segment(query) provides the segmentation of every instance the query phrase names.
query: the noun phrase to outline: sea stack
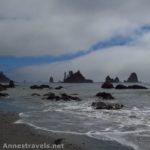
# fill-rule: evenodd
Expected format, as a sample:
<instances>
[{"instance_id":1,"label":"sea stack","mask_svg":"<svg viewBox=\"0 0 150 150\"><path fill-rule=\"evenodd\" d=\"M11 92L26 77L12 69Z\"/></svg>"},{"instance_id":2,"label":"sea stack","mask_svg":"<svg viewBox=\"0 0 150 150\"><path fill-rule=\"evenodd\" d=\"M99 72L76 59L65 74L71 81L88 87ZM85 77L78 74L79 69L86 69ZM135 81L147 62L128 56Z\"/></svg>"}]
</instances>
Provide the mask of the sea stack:
<instances>
[{"instance_id":1,"label":"sea stack","mask_svg":"<svg viewBox=\"0 0 150 150\"><path fill-rule=\"evenodd\" d=\"M114 79L109 76L108 75L105 79L105 82L117 83L121 82L120 81L118 77L114 78Z\"/></svg>"},{"instance_id":2,"label":"sea stack","mask_svg":"<svg viewBox=\"0 0 150 150\"><path fill-rule=\"evenodd\" d=\"M134 71L133 73L131 73L127 81L125 81L131 83L135 83L139 82L137 75Z\"/></svg>"},{"instance_id":3,"label":"sea stack","mask_svg":"<svg viewBox=\"0 0 150 150\"><path fill-rule=\"evenodd\" d=\"M0 72L0 82L9 82L11 80L2 72Z\"/></svg>"},{"instance_id":4,"label":"sea stack","mask_svg":"<svg viewBox=\"0 0 150 150\"><path fill-rule=\"evenodd\" d=\"M68 76L66 72L64 74L64 83L93 83L93 81L89 79L87 79L82 75L80 71L78 71L74 73L72 72L74 71L69 71Z\"/></svg>"},{"instance_id":5,"label":"sea stack","mask_svg":"<svg viewBox=\"0 0 150 150\"><path fill-rule=\"evenodd\" d=\"M50 83L53 83L54 81L53 77L51 76L49 80Z\"/></svg>"}]
</instances>

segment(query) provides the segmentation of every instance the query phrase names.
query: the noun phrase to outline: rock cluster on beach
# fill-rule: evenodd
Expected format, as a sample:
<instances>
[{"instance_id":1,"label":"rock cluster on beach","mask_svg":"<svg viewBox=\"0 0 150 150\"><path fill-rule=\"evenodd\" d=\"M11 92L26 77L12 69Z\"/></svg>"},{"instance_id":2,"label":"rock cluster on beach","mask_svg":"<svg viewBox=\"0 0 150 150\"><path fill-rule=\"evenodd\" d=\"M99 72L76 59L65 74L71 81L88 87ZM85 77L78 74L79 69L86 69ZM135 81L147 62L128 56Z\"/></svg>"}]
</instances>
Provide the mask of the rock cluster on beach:
<instances>
[{"instance_id":1,"label":"rock cluster on beach","mask_svg":"<svg viewBox=\"0 0 150 150\"><path fill-rule=\"evenodd\" d=\"M123 107L123 105L115 102L113 102L111 101L115 99L114 98L110 93L100 92L96 94L96 97L100 98L98 100L98 101L92 103L92 107L94 107L96 109L102 109L113 110L122 109ZM108 101L105 101L106 100Z\"/></svg>"},{"instance_id":2,"label":"rock cluster on beach","mask_svg":"<svg viewBox=\"0 0 150 150\"><path fill-rule=\"evenodd\" d=\"M74 71L69 71L68 76L65 72L64 75L64 81L62 82L67 83L92 83L93 81L89 79L87 79L82 75L80 71L78 71L74 73L72 72Z\"/></svg>"},{"instance_id":3,"label":"rock cluster on beach","mask_svg":"<svg viewBox=\"0 0 150 150\"><path fill-rule=\"evenodd\" d=\"M50 92L49 93L42 95L45 97L42 99L45 99L53 101L61 101L59 100L68 101L75 100L76 101L80 101L82 100L78 97L69 95L65 93L58 94Z\"/></svg>"}]
</instances>

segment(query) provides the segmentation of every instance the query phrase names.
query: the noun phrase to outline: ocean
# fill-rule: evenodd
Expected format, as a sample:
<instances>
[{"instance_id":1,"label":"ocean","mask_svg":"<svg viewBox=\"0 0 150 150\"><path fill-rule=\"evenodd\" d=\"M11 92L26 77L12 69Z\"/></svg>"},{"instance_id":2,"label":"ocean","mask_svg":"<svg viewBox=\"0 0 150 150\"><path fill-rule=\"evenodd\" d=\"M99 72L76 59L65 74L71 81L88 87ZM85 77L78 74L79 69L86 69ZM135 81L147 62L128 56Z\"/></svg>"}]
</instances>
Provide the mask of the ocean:
<instances>
[{"instance_id":1,"label":"ocean","mask_svg":"<svg viewBox=\"0 0 150 150\"><path fill-rule=\"evenodd\" d=\"M133 90L129 89L127 90L105 89L101 89L101 83L93 83L73 84L55 83L51 84L47 83L52 87L56 87L59 85L63 86L63 89L59 90L49 89L38 90L34 90L29 88L34 83L18 83L17 87L13 89L8 89L6 92L10 95L8 98L4 98L4 100L0 100L0 110L5 110L18 112L21 119L15 123L25 123L38 129L55 132L62 133L85 135L99 140L110 141L114 141L119 143L124 146L128 146L136 150L149 150L150 148L150 89L144 90ZM109 92L115 97L115 101L124 105L124 108L120 110L97 110L91 107L92 102L96 101L97 98L94 96L99 92ZM82 101L57 101L43 100L42 95L51 91L58 93L79 94L76 96L81 97ZM42 96L31 96L32 93L37 93ZM150 84L141 84L149 88L150 88Z\"/></svg>"}]
</instances>

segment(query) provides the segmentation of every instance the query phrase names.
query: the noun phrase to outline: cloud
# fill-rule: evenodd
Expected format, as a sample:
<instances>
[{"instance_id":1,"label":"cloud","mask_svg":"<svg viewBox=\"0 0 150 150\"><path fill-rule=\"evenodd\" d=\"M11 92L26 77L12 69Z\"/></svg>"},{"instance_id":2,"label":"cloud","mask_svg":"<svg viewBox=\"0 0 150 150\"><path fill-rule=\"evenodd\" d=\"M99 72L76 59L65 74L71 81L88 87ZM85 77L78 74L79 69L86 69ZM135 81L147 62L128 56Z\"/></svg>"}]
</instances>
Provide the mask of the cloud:
<instances>
[{"instance_id":1,"label":"cloud","mask_svg":"<svg viewBox=\"0 0 150 150\"><path fill-rule=\"evenodd\" d=\"M131 72L137 72L140 81L149 81L150 71L146 68L149 68L150 61L149 58L150 53L149 49L142 49L136 46L119 46L117 47L109 48L103 51L96 51L90 54L76 59L63 62L51 63L53 64L36 65L30 66L18 69L14 74L14 76L18 78L15 78L19 80L27 79L33 81L48 81L50 76L54 76L55 81L62 79L65 71L71 70L75 71L79 70L88 78L94 79L96 81L104 81L104 80L107 75L111 75L113 77L119 76L122 81L127 79L127 78ZM36 73L36 77L34 76ZM17 77L22 77L20 78Z\"/></svg>"},{"instance_id":2,"label":"cloud","mask_svg":"<svg viewBox=\"0 0 150 150\"><path fill-rule=\"evenodd\" d=\"M150 12L149 7L150 2L147 0L138 0L126 1L114 0L110 1L96 0L94 2L89 0L62 0L64 1L56 0L15 0L11 1L7 0L0 0L0 55L27 56L55 55L58 55L70 53L86 49L91 45L101 40L108 39L115 34L126 34L136 28L146 23L150 22L149 14Z\"/></svg>"}]
</instances>

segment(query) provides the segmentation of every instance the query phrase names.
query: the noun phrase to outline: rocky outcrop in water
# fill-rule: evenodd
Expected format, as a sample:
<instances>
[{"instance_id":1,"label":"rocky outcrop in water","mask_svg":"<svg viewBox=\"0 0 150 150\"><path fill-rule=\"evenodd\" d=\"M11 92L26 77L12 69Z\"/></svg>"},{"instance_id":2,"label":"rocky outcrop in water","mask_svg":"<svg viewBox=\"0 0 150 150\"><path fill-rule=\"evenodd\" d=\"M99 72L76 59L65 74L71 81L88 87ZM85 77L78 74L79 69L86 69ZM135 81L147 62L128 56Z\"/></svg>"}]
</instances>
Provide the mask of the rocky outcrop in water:
<instances>
[{"instance_id":1,"label":"rocky outcrop in water","mask_svg":"<svg viewBox=\"0 0 150 150\"><path fill-rule=\"evenodd\" d=\"M93 102L92 105L95 109L101 109L114 110L122 109L123 107L123 105L122 104L114 103L109 103L103 102L99 101L101 102Z\"/></svg>"},{"instance_id":2,"label":"rocky outcrop in water","mask_svg":"<svg viewBox=\"0 0 150 150\"><path fill-rule=\"evenodd\" d=\"M0 93L0 98L6 97L10 95L6 93Z\"/></svg>"},{"instance_id":3,"label":"rocky outcrop in water","mask_svg":"<svg viewBox=\"0 0 150 150\"><path fill-rule=\"evenodd\" d=\"M82 75L80 71L78 71L74 73L72 72L74 71L69 71L69 72L68 76L65 72L64 75L64 83L92 83L93 81L89 79L87 79Z\"/></svg>"},{"instance_id":4,"label":"rocky outcrop in water","mask_svg":"<svg viewBox=\"0 0 150 150\"><path fill-rule=\"evenodd\" d=\"M124 85L120 84L116 86L115 89L127 89L128 87Z\"/></svg>"},{"instance_id":5,"label":"rocky outcrop in water","mask_svg":"<svg viewBox=\"0 0 150 150\"><path fill-rule=\"evenodd\" d=\"M54 80L52 76L51 76L49 80L50 83L54 83Z\"/></svg>"},{"instance_id":6,"label":"rocky outcrop in water","mask_svg":"<svg viewBox=\"0 0 150 150\"><path fill-rule=\"evenodd\" d=\"M59 90L63 88L62 86L59 86L54 88L57 90Z\"/></svg>"},{"instance_id":7,"label":"rocky outcrop in water","mask_svg":"<svg viewBox=\"0 0 150 150\"><path fill-rule=\"evenodd\" d=\"M147 89L149 88L139 85L131 85L127 87L129 88L127 89Z\"/></svg>"},{"instance_id":8,"label":"rocky outcrop in water","mask_svg":"<svg viewBox=\"0 0 150 150\"><path fill-rule=\"evenodd\" d=\"M107 81L103 83L101 87L102 88L106 89L110 89L114 88L113 84L109 81Z\"/></svg>"},{"instance_id":9,"label":"rocky outcrop in water","mask_svg":"<svg viewBox=\"0 0 150 150\"><path fill-rule=\"evenodd\" d=\"M45 84L41 85L33 85L29 87L32 89L42 89L46 88L50 89L52 88L48 85L43 85Z\"/></svg>"},{"instance_id":10,"label":"rocky outcrop in water","mask_svg":"<svg viewBox=\"0 0 150 150\"><path fill-rule=\"evenodd\" d=\"M14 81L10 80L9 83L9 88L14 88L15 86Z\"/></svg>"},{"instance_id":11,"label":"rocky outcrop in water","mask_svg":"<svg viewBox=\"0 0 150 150\"><path fill-rule=\"evenodd\" d=\"M139 82L137 74L134 72L135 73L131 73L128 79L126 79L128 80L124 82L135 83Z\"/></svg>"},{"instance_id":12,"label":"rocky outcrop in water","mask_svg":"<svg viewBox=\"0 0 150 150\"><path fill-rule=\"evenodd\" d=\"M118 83L120 82L119 78L117 77L114 79L109 76L108 75L105 79L105 82Z\"/></svg>"},{"instance_id":13,"label":"rocky outcrop in water","mask_svg":"<svg viewBox=\"0 0 150 150\"><path fill-rule=\"evenodd\" d=\"M109 93L104 92L100 92L96 94L96 97L101 98L104 100L111 100L115 98Z\"/></svg>"},{"instance_id":14,"label":"rocky outcrop in water","mask_svg":"<svg viewBox=\"0 0 150 150\"><path fill-rule=\"evenodd\" d=\"M32 93L31 96L42 96L40 94L36 93Z\"/></svg>"},{"instance_id":15,"label":"rocky outcrop in water","mask_svg":"<svg viewBox=\"0 0 150 150\"><path fill-rule=\"evenodd\" d=\"M59 94L60 95L51 92L43 95L45 97L42 99L45 99L53 101L61 101L59 100L67 101L71 101L72 100L76 101L80 101L82 100L78 97L69 95L65 93Z\"/></svg>"},{"instance_id":16,"label":"rocky outcrop in water","mask_svg":"<svg viewBox=\"0 0 150 150\"><path fill-rule=\"evenodd\" d=\"M95 108L96 109L104 109L111 110L115 110L123 108L123 105L115 102L111 100L115 99L114 98L110 93L100 92L96 94L96 97L100 98L95 102L93 102L91 106ZM105 101L106 100L108 101Z\"/></svg>"},{"instance_id":17,"label":"rocky outcrop in water","mask_svg":"<svg viewBox=\"0 0 150 150\"><path fill-rule=\"evenodd\" d=\"M11 80L2 72L0 72L0 82L9 82Z\"/></svg>"},{"instance_id":18,"label":"rocky outcrop in water","mask_svg":"<svg viewBox=\"0 0 150 150\"><path fill-rule=\"evenodd\" d=\"M3 91L7 89L8 88L4 85L0 84L0 91Z\"/></svg>"},{"instance_id":19,"label":"rocky outcrop in water","mask_svg":"<svg viewBox=\"0 0 150 150\"><path fill-rule=\"evenodd\" d=\"M127 86L120 84L116 86L115 89L149 89L147 87L139 85L131 85Z\"/></svg>"}]
</instances>

